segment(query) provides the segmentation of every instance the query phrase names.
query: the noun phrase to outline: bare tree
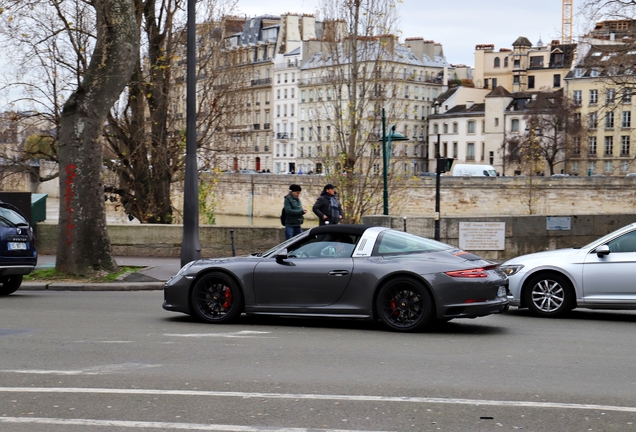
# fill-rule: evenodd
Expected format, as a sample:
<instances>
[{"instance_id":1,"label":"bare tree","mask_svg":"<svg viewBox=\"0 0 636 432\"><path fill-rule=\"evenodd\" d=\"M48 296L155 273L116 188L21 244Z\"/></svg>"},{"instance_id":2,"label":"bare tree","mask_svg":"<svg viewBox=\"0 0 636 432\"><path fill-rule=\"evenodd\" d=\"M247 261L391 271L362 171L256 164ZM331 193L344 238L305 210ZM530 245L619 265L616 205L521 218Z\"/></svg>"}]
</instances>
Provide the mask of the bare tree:
<instances>
[{"instance_id":1,"label":"bare tree","mask_svg":"<svg viewBox=\"0 0 636 432\"><path fill-rule=\"evenodd\" d=\"M56 268L63 272L73 274L91 274L96 271L116 269L116 264L112 258L110 242L106 228L104 193L101 177L102 163L102 143L100 138L102 127L109 111L130 78L132 74L139 45L138 5L131 0L96 0L91 3L95 9L96 25L96 35L95 46L82 80L64 105L61 117L59 142L60 190L62 195L59 220Z\"/></svg>"},{"instance_id":2,"label":"bare tree","mask_svg":"<svg viewBox=\"0 0 636 432\"><path fill-rule=\"evenodd\" d=\"M565 163L584 133L584 128L577 113L577 106L565 96L561 89L555 92L539 92L528 102L524 117L527 127L524 135L512 135L508 136L502 146L503 157L509 167L514 167L519 172L524 172L534 175L543 173L546 165L550 176L555 173L555 167Z\"/></svg>"},{"instance_id":3,"label":"bare tree","mask_svg":"<svg viewBox=\"0 0 636 432\"><path fill-rule=\"evenodd\" d=\"M9 112L13 112L15 123L12 127L19 131L11 145L0 150L0 157L5 161L0 167L0 171L5 173L30 172L43 181L54 179L58 174L57 170L47 173L36 173L32 161L37 158L57 163L59 130L63 103L79 84L88 64L89 55L94 45L95 11L87 2L79 0L63 2L44 2L40 0L22 1L9 0L0 14L0 45L4 51L7 69L0 80L0 88L8 102L4 109Z\"/></svg>"},{"instance_id":4,"label":"bare tree","mask_svg":"<svg viewBox=\"0 0 636 432\"><path fill-rule=\"evenodd\" d=\"M306 114L312 129L309 138L319 141L318 149L330 180L338 185L347 222L358 222L365 213L380 209L382 202L382 142L381 114L383 107L387 114L387 128L405 115L407 105L395 100L399 85L395 75L398 43L396 33L397 14L395 1L389 0L355 0L349 1L327 0L322 3L323 19L323 39L312 48L315 53L308 67L303 68L302 72L313 76L301 80L300 92L305 91L309 100L316 100L320 102ZM392 170L392 184L399 176L400 171ZM395 154L405 155L404 151L396 151ZM312 62L316 69L312 70Z\"/></svg>"}]
</instances>

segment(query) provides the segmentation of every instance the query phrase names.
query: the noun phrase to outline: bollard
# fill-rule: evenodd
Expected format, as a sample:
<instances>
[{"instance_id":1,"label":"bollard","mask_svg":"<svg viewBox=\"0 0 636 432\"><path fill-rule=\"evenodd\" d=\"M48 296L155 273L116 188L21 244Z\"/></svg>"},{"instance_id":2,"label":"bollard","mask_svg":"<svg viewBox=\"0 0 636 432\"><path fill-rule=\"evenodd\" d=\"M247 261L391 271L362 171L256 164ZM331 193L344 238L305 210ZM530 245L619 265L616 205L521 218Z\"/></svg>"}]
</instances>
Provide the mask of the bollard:
<instances>
[{"instance_id":1,"label":"bollard","mask_svg":"<svg viewBox=\"0 0 636 432\"><path fill-rule=\"evenodd\" d=\"M230 229L231 247L232 252L232 256L235 257L236 251L235 253L234 235L234 230L232 229Z\"/></svg>"},{"instance_id":2,"label":"bollard","mask_svg":"<svg viewBox=\"0 0 636 432\"><path fill-rule=\"evenodd\" d=\"M407 218L405 215L403 218L403 231L406 232L407 232Z\"/></svg>"}]
</instances>

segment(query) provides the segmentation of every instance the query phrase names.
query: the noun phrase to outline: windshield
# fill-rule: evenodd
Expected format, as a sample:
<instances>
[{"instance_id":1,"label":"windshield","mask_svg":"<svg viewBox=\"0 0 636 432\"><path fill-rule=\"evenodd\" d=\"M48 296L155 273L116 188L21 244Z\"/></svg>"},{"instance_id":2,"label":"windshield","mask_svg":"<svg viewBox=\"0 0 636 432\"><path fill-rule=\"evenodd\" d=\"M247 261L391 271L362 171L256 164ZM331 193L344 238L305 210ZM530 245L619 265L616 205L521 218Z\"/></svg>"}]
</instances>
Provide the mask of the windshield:
<instances>
[{"instance_id":1,"label":"windshield","mask_svg":"<svg viewBox=\"0 0 636 432\"><path fill-rule=\"evenodd\" d=\"M378 241L377 254L381 255L392 254L416 253L455 249L453 247L437 241L417 236L407 233L399 231L387 230L380 237Z\"/></svg>"},{"instance_id":2,"label":"windshield","mask_svg":"<svg viewBox=\"0 0 636 432\"><path fill-rule=\"evenodd\" d=\"M298 236L302 235L302 233L298 235L289 239L282 243L281 243L267 251L263 253L257 253L256 256L263 257L267 257L271 255L276 251L282 248L287 246L297 240Z\"/></svg>"},{"instance_id":3,"label":"windshield","mask_svg":"<svg viewBox=\"0 0 636 432\"><path fill-rule=\"evenodd\" d=\"M486 176L497 176L497 172L496 170L492 170L488 169L489 170L484 170Z\"/></svg>"}]
</instances>

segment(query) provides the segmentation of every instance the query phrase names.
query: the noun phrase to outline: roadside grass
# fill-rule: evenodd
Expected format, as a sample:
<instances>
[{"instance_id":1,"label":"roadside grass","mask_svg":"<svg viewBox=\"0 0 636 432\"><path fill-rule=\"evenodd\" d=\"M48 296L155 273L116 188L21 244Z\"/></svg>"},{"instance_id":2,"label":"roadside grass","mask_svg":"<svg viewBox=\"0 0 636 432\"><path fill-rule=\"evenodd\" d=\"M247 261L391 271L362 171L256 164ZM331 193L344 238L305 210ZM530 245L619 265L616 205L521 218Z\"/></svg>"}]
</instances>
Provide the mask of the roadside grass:
<instances>
[{"instance_id":1,"label":"roadside grass","mask_svg":"<svg viewBox=\"0 0 636 432\"><path fill-rule=\"evenodd\" d=\"M94 277L83 277L71 275L59 272L53 267L49 268L37 269L31 273L24 276L24 281L35 282L49 281L54 282L88 282L95 283L112 282L116 281L118 277L126 273L131 273L143 268L139 266L121 266L117 272L108 273L103 271Z\"/></svg>"}]
</instances>

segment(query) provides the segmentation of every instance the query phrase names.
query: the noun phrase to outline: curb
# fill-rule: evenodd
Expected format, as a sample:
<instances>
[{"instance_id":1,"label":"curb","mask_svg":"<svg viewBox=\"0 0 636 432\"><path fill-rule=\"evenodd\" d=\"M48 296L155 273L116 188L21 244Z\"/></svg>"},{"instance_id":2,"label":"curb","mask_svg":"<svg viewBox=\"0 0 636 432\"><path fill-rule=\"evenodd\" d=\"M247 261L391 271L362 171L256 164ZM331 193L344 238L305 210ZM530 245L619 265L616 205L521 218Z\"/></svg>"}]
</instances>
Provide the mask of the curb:
<instances>
[{"instance_id":1,"label":"curb","mask_svg":"<svg viewBox=\"0 0 636 432\"><path fill-rule=\"evenodd\" d=\"M100 291L150 291L163 290L166 282L138 282L124 283L120 282L110 283L53 283L31 282L26 282L21 285L20 290L27 291Z\"/></svg>"}]
</instances>

